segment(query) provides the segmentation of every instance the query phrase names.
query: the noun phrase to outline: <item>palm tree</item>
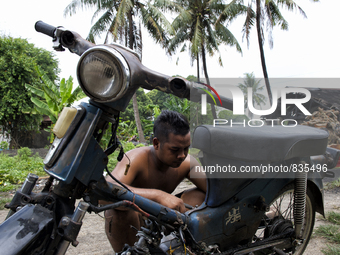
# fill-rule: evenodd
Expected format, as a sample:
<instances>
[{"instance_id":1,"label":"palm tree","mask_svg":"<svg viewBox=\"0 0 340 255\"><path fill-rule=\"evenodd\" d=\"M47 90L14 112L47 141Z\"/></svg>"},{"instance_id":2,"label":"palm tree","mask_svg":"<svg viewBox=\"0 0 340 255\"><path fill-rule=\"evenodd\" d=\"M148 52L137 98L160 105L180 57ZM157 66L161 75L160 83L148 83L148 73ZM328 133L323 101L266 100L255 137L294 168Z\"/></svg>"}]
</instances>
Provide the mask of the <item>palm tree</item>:
<instances>
[{"instance_id":1,"label":"palm tree","mask_svg":"<svg viewBox=\"0 0 340 255\"><path fill-rule=\"evenodd\" d=\"M245 36L249 47L249 37L251 28L256 25L257 34L260 53L261 59L261 63L266 86L270 103L272 106L272 94L271 90L266 66L263 46L264 42L264 38L263 25L266 21L267 25L267 29L269 36L269 44L271 49L273 46L273 40L271 34L274 26L279 26L283 30L288 30L288 22L284 18L280 12L279 7L286 7L288 10L293 11L298 10L303 17L307 17L304 11L296 4L294 0L250 0L247 10L246 14L246 18L245 22L243 26L243 36ZM255 1L255 12L252 8L252 5ZM312 1L317 2L320 0L313 0Z\"/></svg>"},{"instance_id":2,"label":"palm tree","mask_svg":"<svg viewBox=\"0 0 340 255\"><path fill-rule=\"evenodd\" d=\"M168 1L157 1L153 4L149 1L147 2L135 0L73 0L66 8L64 12L65 15L71 15L76 13L77 9L81 8L92 7L96 8L92 21L94 21L100 13L101 15L91 28L87 39L94 42L96 37L106 32L105 43L107 43L109 35L112 35L114 40L119 40L125 43L126 46L137 51L141 54L142 50L142 45L141 24L136 24L134 17L139 16L143 24L147 29L152 37L158 42L165 43L167 31L171 31L171 25L160 10L164 6L170 2ZM133 106L138 133L140 142L145 143L144 136L139 115L136 94L133 95Z\"/></svg>"},{"instance_id":3,"label":"palm tree","mask_svg":"<svg viewBox=\"0 0 340 255\"><path fill-rule=\"evenodd\" d=\"M240 11L235 12L236 7L240 7L236 0L226 5L221 0L187 0L183 1L177 0L176 2L178 7L177 10L179 14L173 21L172 25L176 32L175 36L170 39L168 46L168 53L171 54L175 52L179 46L182 51L189 49L191 61L197 60L198 78L199 76L199 59L201 56L204 73L207 82L210 86L210 82L207 69L206 56L208 54L212 56L217 52L219 55L219 62L222 66L222 59L219 51L219 47L221 44L225 44L236 47L237 51L241 52L241 48L234 36L223 23L229 18L228 15L221 15L229 9L233 9L235 11L228 13L236 16ZM212 105L214 117L217 118L214 106Z\"/></svg>"},{"instance_id":4,"label":"palm tree","mask_svg":"<svg viewBox=\"0 0 340 255\"><path fill-rule=\"evenodd\" d=\"M260 105L265 103L265 96L259 92L263 91L264 87L260 84L261 80L256 80L254 74L252 73L245 73L245 76L244 83L239 83L238 87L240 88L245 96L245 108L248 108L248 88L252 88L252 105L255 106L255 104L261 107L262 106ZM249 111L249 116L251 120L252 115Z\"/></svg>"}]
</instances>

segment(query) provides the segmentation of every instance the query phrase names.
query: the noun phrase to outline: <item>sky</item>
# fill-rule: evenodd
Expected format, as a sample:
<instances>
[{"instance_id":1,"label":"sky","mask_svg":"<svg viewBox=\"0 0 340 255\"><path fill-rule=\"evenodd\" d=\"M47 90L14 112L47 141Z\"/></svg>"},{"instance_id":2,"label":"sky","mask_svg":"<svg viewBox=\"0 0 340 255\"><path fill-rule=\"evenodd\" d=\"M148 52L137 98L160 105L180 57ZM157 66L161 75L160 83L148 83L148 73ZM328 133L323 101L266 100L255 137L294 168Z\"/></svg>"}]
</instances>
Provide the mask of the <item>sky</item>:
<instances>
[{"instance_id":1,"label":"sky","mask_svg":"<svg viewBox=\"0 0 340 255\"><path fill-rule=\"evenodd\" d=\"M295 0L307 14L307 20L298 13L285 11L281 11L289 24L289 31L283 31L276 27L273 31L274 48L270 49L266 39L264 49L269 77L274 78L340 78L340 72L340 52L339 48L340 36L337 26L338 11L340 7L340 0L321 0L317 4L310 0ZM57 1L45 0L13 0L2 2L0 12L0 34L24 38L35 45L52 51L52 39L34 30L35 21L41 20L54 26L62 26L67 29L78 32L85 39L90 29L93 10L78 10L76 14L70 17L64 17L64 9L72 0L61 0ZM255 76L259 78L263 77L257 40L256 31L252 31L249 48L247 46L246 40L242 40L242 25L245 17L240 17L230 25L229 29L237 39L241 46L243 53L238 53L235 49L228 46L221 46L220 50L224 67L219 66L217 56L209 57L207 62L209 76L213 78L241 78L246 73L254 72ZM180 75L184 77L191 75L196 75L196 64L191 66L188 52L184 52L171 57L166 55L164 49L154 43L145 31L143 37L143 64L149 68L168 75ZM59 60L59 66L61 70L60 78L67 78L72 75L76 84L76 68L79 57L66 51L54 53ZM104 41L103 37L96 40L100 43ZM178 66L175 64L179 56ZM203 78L203 70L200 74Z\"/></svg>"}]
</instances>

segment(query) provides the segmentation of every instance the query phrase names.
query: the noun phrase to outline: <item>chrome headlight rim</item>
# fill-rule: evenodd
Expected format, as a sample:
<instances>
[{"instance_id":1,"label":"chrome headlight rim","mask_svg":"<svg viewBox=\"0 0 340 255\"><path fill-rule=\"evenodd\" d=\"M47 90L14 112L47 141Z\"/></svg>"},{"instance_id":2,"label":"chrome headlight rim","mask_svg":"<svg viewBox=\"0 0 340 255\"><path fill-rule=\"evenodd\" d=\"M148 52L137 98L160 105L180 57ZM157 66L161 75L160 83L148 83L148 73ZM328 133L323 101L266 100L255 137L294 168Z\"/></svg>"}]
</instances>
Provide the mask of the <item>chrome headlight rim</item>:
<instances>
[{"instance_id":1,"label":"chrome headlight rim","mask_svg":"<svg viewBox=\"0 0 340 255\"><path fill-rule=\"evenodd\" d=\"M83 53L78 62L77 69L77 77L79 84L81 88L87 96L94 100L94 101L102 103L111 102L115 101L119 99L125 94L129 87L130 83L130 79L131 75L129 66L122 54L113 48L109 46L105 45L98 45L100 46L95 46L89 49ZM103 52L116 60L119 68L122 75L122 82L120 90L114 97L110 98L104 98L95 95L89 92L85 87L82 81L82 78L80 73L80 69L82 64L84 60L89 54L94 52ZM97 84L93 84L94 87Z\"/></svg>"}]
</instances>

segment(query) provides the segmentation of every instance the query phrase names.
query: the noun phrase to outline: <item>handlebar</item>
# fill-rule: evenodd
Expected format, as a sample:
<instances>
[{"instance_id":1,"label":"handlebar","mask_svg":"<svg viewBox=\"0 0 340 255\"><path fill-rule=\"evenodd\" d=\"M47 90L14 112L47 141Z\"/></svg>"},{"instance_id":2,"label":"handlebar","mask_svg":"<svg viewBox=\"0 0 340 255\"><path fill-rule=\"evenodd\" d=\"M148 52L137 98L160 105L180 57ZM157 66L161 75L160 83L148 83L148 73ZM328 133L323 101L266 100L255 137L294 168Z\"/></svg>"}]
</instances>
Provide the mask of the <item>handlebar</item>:
<instances>
[{"instance_id":1,"label":"handlebar","mask_svg":"<svg viewBox=\"0 0 340 255\"><path fill-rule=\"evenodd\" d=\"M55 37L55 31L57 28L42 21L37 21L35 24L35 29L36 31L44 34L49 36L53 38Z\"/></svg>"},{"instance_id":2,"label":"handlebar","mask_svg":"<svg viewBox=\"0 0 340 255\"><path fill-rule=\"evenodd\" d=\"M138 78L132 79L131 82L133 89L140 87L151 90L153 89L157 89L166 93L172 94L180 98L186 98L191 101L196 102L201 102L201 96L204 92L196 87L194 84L184 79L177 77L172 77L162 74L156 72L147 68L140 63L140 61L136 61L136 56L130 50L118 45L110 45L122 54L129 64L130 67ZM82 38L78 33L67 30L61 27L55 27L41 21L37 21L35 24L35 30L53 38L53 48L58 51L63 51L64 47L69 49L71 52L80 56L87 50L96 45ZM231 99L220 96L224 108L232 110L233 108L233 102ZM208 103L214 103L212 98L208 97L207 100ZM217 98L214 94L213 96L217 101ZM126 100L131 100L128 96Z\"/></svg>"},{"instance_id":3,"label":"handlebar","mask_svg":"<svg viewBox=\"0 0 340 255\"><path fill-rule=\"evenodd\" d=\"M46 23L42 21L37 21L35 24L36 31L44 34L53 38L53 48L57 51L64 51L64 47L69 49L71 52L76 54L80 56L88 49L96 45L82 38L78 33L67 30L62 27L55 27Z\"/></svg>"}]
</instances>

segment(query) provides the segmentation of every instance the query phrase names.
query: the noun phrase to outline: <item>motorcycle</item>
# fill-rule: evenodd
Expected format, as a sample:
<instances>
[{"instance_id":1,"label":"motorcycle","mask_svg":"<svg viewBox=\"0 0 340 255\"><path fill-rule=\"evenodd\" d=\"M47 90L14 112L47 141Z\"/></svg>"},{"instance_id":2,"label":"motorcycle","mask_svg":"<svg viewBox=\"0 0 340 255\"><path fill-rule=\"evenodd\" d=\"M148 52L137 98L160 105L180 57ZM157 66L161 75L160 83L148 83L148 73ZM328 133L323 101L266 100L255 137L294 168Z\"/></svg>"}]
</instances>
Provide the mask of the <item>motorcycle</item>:
<instances>
[{"instance_id":1,"label":"motorcycle","mask_svg":"<svg viewBox=\"0 0 340 255\"><path fill-rule=\"evenodd\" d=\"M116 184L108 183L103 176L104 170L114 179L107 168L108 156L119 148L118 160L122 159L124 151L116 135L120 112L125 110L135 91L140 87L151 90L156 89L179 97L199 101L191 96L195 90L200 96L201 90L195 84L178 77L170 77L153 71L142 65L137 54L130 50L117 44L105 45L95 45L83 39L77 33L39 21L35 25L36 30L53 38L54 49L58 51L67 49L80 56L77 68L78 82L90 101L63 110L54 128L56 137L44 161L44 169L50 176L41 192L32 192L38 178L35 174L29 174L21 189L17 191L11 202L6 207L10 210L6 219L0 226L0 254L65 254L70 244L77 246L77 239L85 212L96 213L124 206L139 212L146 218L145 224L137 233L138 241L132 246L126 245L120 254L215 254L303 254L312 233L316 211L324 216L322 177L333 175L328 169L334 168L340 155L339 150L327 148L327 131L302 126L291 129L280 127L262 127L258 129L236 129L203 125L196 128L192 138L192 147L200 150L199 157L203 167L233 165L239 170L254 167L262 168L266 166L292 168L292 174L281 178L262 178L256 175L252 178L222 178L218 172L210 172L207 181L208 186L204 203L183 213L171 209L133 193L117 179ZM112 122L112 137L105 152L98 144ZM232 110L232 100L221 97L224 106ZM109 205L99 205L100 200L111 201ZM77 206L77 199L83 199Z\"/></svg>"}]
</instances>

